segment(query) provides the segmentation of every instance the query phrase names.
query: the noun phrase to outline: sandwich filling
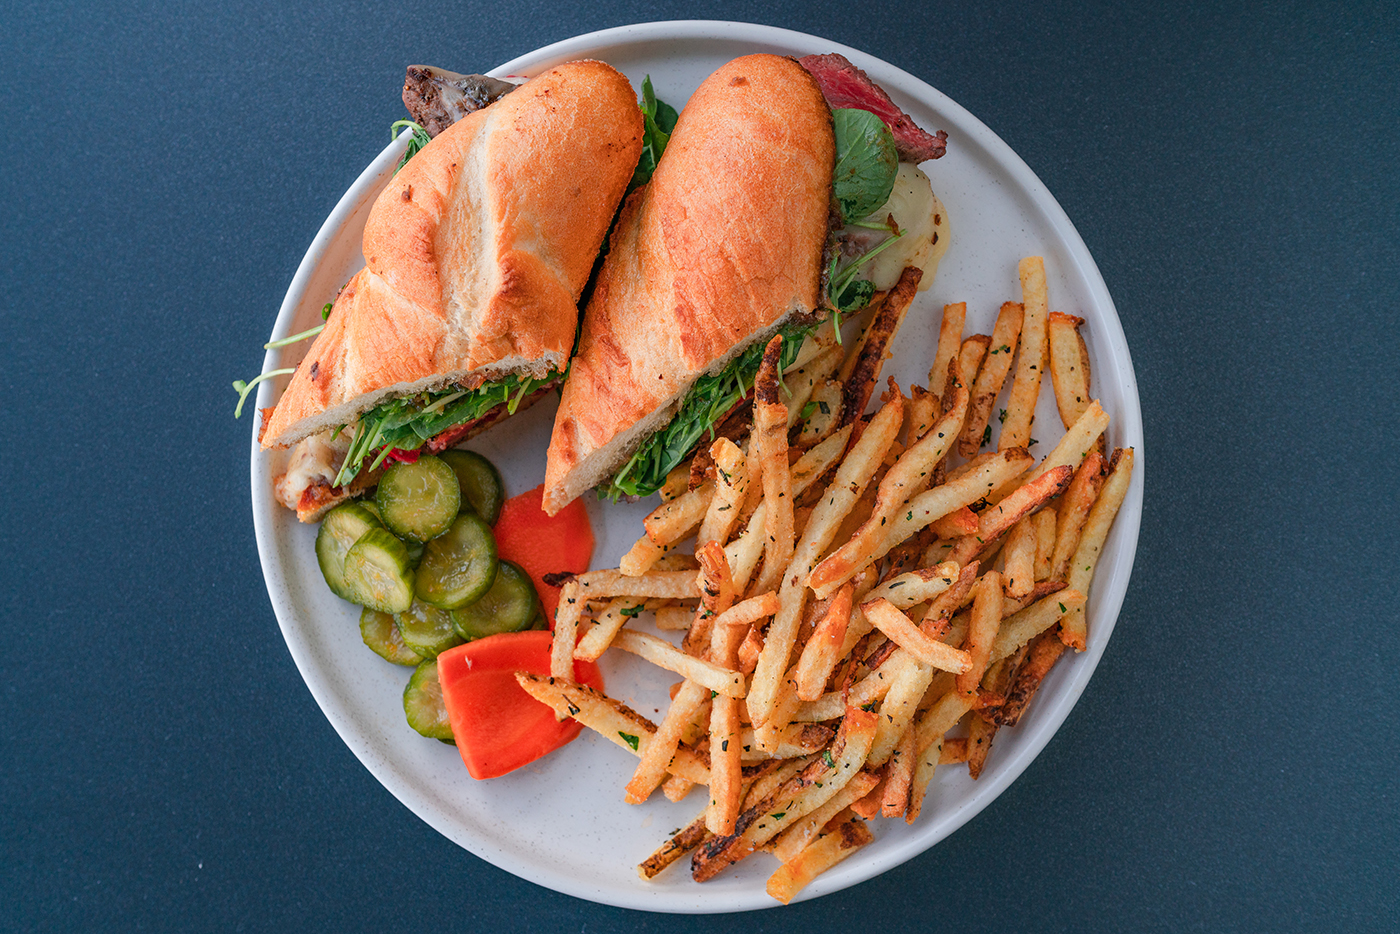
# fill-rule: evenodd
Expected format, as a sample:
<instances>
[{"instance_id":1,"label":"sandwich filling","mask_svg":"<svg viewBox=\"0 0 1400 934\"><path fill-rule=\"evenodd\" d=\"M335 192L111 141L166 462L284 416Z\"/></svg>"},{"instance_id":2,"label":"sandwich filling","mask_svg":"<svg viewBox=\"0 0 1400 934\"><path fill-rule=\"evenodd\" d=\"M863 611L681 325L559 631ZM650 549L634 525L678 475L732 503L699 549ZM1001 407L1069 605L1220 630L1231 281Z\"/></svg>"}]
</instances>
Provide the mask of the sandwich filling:
<instances>
[{"instance_id":1,"label":"sandwich filling","mask_svg":"<svg viewBox=\"0 0 1400 934\"><path fill-rule=\"evenodd\" d=\"M939 234L945 223L928 179L911 161L941 157L946 135L931 136L914 125L865 74L839 55L807 57L800 62L816 77L831 107L836 148L832 190L833 208L822 271L822 305L836 320L839 341L840 314L857 312L870 303L878 291L891 289L905 265L925 267L924 287L933 280L933 266L940 255ZM713 439L718 427L751 392L763 354L764 344L757 341L715 374L700 377L690 389L675 416L666 426L649 436L599 493L610 499L647 496L661 489L669 473L689 457L703 438ZM804 339L817 323L784 327L781 369L786 369L798 359ZM660 140L648 140L656 160L667 142L664 133ZM648 92L643 107L654 100Z\"/></svg>"},{"instance_id":2,"label":"sandwich filling","mask_svg":"<svg viewBox=\"0 0 1400 934\"><path fill-rule=\"evenodd\" d=\"M470 388L456 386L389 399L363 414L356 424L350 445L333 485L339 487L352 481L369 459L368 470L376 469L386 460L413 460L418 451L430 442L480 420L499 406L504 406L507 414L514 414L525 398L555 383L560 374L553 371L538 379L514 374Z\"/></svg>"}]
</instances>

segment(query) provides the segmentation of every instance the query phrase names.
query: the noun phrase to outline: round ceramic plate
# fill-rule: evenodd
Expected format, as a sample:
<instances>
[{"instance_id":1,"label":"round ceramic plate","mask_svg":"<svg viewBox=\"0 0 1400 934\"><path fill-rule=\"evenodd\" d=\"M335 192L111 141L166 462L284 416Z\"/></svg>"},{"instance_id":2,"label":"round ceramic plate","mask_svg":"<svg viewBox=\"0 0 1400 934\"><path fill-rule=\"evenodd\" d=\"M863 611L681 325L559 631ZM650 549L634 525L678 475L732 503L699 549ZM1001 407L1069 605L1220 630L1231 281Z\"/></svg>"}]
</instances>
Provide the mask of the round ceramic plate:
<instances>
[{"instance_id":1,"label":"round ceramic plate","mask_svg":"<svg viewBox=\"0 0 1400 934\"><path fill-rule=\"evenodd\" d=\"M763 888L776 863L759 854L704 885L693 883L683 863L644 883L634 867L703 806L701 793L672 804L658 794L641 807L623 804L622 789L636 761L590 731L557 753L500 779L478 782L469 777L453 747L421 738L406 725L400 699L409 672L378 659L359 641L356 609L332 596L322 580L313 551L315 531L273 500L271 479L283 470L284 453L263 454L253 439L252 498L257 540L269 594L290 652L317 702L341 737L379 781L427 823L480 858L535 883L594 902L655 911L726 912L776 905ZM504 64L492 74L528 76L570 59L593 58L612 63L638 87L649 74L658 96L679 109L705 76L730 59L756 51L799 55L839 51L870 75L923 127L948 131L948 155L924 166L951 219L952 242L933 285L913 305L886 370L904 386L925 381L944 302L968 302L967 333L988 333L1001 301L1020 299L1017 263L1025 255L1045 256L1051 308L1083 316L1096 394L1112 418L1107 437L1113 446L1134 446L1142 463L1141 414L1128 348L1110 296L1088 251L1064 212L1029 168L990 129L934 88L881 60L831 41L775 28L723 22L667 22L617 28L560 42ZM1027 767L1069 713L1105 649L1128 583L1141 517L1142 483L1140 468L1105 548L1089 602L1089 649L1057 665L1019 726L1000 732L981 780L972 782L963 766L938 771L919 822L874 821L876 841L813 882L799 897L812 898L857 884L930 848L986 806ZM321 228L292 282L272 332L278 338L319 323L321 307L362 264L361 237L369 207L392 173L405 144L401 139L387 147L354 183ZM513 495L541 483L554 406L551 399L470 443L499 466ZM616 651L602 660L610 692L649 717L658 715L674 675ZM650 503L608 505L589 495L587 504L597 535L594 567L613 567L638 535ZM1037 452L1048 452L1062 432L1049 390L1036 413ZM294 365L307 350L305 345L268 353L263 369ZM260 387L258 406L272 406L286 384L283 378ZM396 94L388 88L381 103L386 123L396 118ZM461 61L440 64L464 72L484 64Z\"/></svg>"}]
</instances>

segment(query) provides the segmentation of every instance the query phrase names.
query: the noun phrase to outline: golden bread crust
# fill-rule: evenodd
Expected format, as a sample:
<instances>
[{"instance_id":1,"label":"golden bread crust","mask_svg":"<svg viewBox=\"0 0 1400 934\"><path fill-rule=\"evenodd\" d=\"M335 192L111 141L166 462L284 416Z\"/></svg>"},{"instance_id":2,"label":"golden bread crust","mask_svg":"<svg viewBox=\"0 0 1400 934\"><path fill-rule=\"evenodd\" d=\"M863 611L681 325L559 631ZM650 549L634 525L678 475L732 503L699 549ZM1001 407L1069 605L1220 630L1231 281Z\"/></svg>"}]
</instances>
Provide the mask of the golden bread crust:
<instances>
[{"instance_id":1,"label":"golden bread crust","mask_svg":"<svg viewBox=\"0 0 1400 934\"><path fill-rule=\"evenodd\" d=\"M786 316L817 310L835 150L831 113L814 79L794 60L772 55L752 55L731 61L705 80L686 105L651 182L628 199L613 234L609 253L585 314L581 338L561 400L547 459L545 509L552 514L581 492L577 477L598 473L598 456L615 470L643 438L624 438L631 449L604 448L662 407L679 403L678 397L694 380Z\"/></svg>"},{"instance_id":2,"label":"golden bread crust","mask_svg":"<svg viewBox=\"0 0 1400 934\"><path fill-rule=\"evenodd\" d=\"M367 220L363 244L366 266L341 293L329 322L293 376L265 431L263 447L278 447L361 414L388 392L409 391L472 376L517 372L538 376L565 365L574 340L579 298L613 214L636 165L642 146L642 118L628 79L603 62L568 62L536 77L497 102L447 128L405 165L378 197Z\"/></svg>"}]
</instances>

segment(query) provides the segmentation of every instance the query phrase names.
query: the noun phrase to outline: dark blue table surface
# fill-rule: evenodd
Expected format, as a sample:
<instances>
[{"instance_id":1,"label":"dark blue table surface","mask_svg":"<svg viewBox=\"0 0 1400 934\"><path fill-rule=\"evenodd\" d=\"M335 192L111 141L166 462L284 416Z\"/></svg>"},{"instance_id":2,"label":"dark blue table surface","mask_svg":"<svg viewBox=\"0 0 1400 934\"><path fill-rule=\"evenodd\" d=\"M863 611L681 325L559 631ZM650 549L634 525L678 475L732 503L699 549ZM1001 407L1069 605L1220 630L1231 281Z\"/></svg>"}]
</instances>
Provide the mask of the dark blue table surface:
<instances>
[{"instance_id":1,"label":"dark blue table surface","mask_svg":"<svg viewBox=\"0 0 1400 934\"><path fill-rule=\"evenodd\" d=\"M0 12L0 389L9 426L0 449L7 556L0 573L0 930L829 930L864 921L885 930L1378 930L1400 926L1398 473L1400 236L1396 130L1400 20L1385 4L1292 5L1228 12L1208 4L779 4L743 12L719 3L480 4L222 4L6 4ZM592 905L524 882L462 851L406 811L351 755L316 707L282 643L259 572L248 501L248 422L233 423L230 378L257 370L260 344L310 238L343 190L385 141L406 62L485 68L557 39L630 21L739 17L811 32L875 53L935 85L985 121L1039 174L1079 228L1115 298L1137 366L1151 463L1136 571L1111 646L1081 702L1043 754L995 804L935 849L856 889L779 912L674 919Z\"/></svg>"}]
</instances>

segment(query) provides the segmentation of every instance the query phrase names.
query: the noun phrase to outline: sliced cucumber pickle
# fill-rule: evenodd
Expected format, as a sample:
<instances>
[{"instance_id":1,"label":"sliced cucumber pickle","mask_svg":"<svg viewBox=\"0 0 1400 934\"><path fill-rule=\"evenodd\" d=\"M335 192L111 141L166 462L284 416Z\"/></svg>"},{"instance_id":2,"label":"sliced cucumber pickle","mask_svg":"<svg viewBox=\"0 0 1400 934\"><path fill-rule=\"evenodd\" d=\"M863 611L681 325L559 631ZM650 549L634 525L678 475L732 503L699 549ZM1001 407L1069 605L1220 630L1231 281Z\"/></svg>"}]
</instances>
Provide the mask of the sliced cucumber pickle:
<instances>
[{"instance_id":1,"label":"sliced cucumber pickle","mask_svg":"<svg viewBox=\"0 0 1400 934\"><path fill-rule=\"evenodd\" d=\"M443 740L453 740L453 735L443 700L436 659L429 659L417 666L404 691L403 702L408 724L422 736Z\"/></svg>"},{"instance_id":2,"label":"sliced cucumber pickle","mask_svg":"<svg viewBox=\"0 0 1400 934\"><path fill-rule=\"evenodd\" d=\"M408 610L395 615L394 619L405 645L424 659L431 658L464 641L456 632L450 612L414 599Z\"/></svg>"},{"instance_id":3,"label":"sliced cucumber pickle","mask_svg":"<svg viewBox=\"0 0 1400 934\"><path fill-rule=\"evenodd\" d=\"M332 592L343 599L354 600L347 587L345 577L345 557L350 548L370 529L382 528L380 520L360 503L346 501L327 513L318 532L315 547L319 565L325 579Z\"/></svg>"},{"instance_id":4,"label":"sliced cucumber pickle","mask_svg":"<svg viewBox=\"0 0 1400 934\"><path fill-rule=\"evenodd\" d=\"M427 543L417 571L415 593L419 600L444 609L456 609L477 600L490 588L496 577L498 561L496 543L489 527L481 518L472 513L460 513L445 533Z\"/></svg>"},{"instance_id":5,"label":"sliced cucumber pickle","mask_svg":"<svg viewBox=\"0 0 1400 934\"><path fill-rule=\"evenodd\" d=\"M520 631L530 628L538 613L539 600L533 582L519 566L510 561L500 561L496 579L488 591L479 599L463 607L450 611L450 617L457 634L468 641L499 633Z\"/></svg>"},{"instance_id":6,"label":"sliced cucumber pickle","mask_svg":"<svg viewBox=\"0 0 1400 934\"><path fill-rule=\"evenodd\" d=\"M504 501L504 488L499 472L489 460L474 452L454 449L443 452L440 457L454 472L459 482L463 509L469 505L489 525L494 525L498 518Z\"/></svg>"},{"instance_id":7,"label":"sliced cucumber pickle","mask_svg":"<svg viewBox=\"0 0 1400 934\"><path fill-rule=\"evenodd\" d=\"M418 542L425 542L445 532L459 512L461 501L461 488L454 472L448 465L436 457L424 455L414 463L397 463L386 470L378 486L376 502L385 526L399 536Z\"/></svg>"},{"instance_id":8,"label":"sliced cucumber pickle","mask_svg":"<svg viewBox=\"0 0 1400 934\"><path fill-rule=\"evenodd\" d=\"M360 630L364 643L378 655L391 663L411 667L415 667L425 659L405 644L394 616L367 608L362 611L360 619Z\"/></svg>"},{"instance_id":9,"label":"sliced cucumber pickle","mask_svg":"<svg viewBox=\"0 0 1400 934\"><path fill-rule=\"evenodd\" d=\"M376 502L372 499L368 498L357 502L368 511L382 524L382 515Z\"/></svg>"},{"instance_id":10,"label":"sliced cucumber pickle","mask_svg":"<svg viewBox=\"0 0 1400 934\"><path fill-rule=\"evenodd\" d=\"M411 606L414 590L414 574L405 545L387 529L376 527L368 530L350 547L345 557L345 586L349 594L348 599L365 607L387 613L401 613Z\"/></svg>"}]
</instances>

